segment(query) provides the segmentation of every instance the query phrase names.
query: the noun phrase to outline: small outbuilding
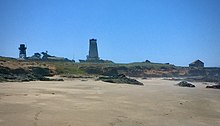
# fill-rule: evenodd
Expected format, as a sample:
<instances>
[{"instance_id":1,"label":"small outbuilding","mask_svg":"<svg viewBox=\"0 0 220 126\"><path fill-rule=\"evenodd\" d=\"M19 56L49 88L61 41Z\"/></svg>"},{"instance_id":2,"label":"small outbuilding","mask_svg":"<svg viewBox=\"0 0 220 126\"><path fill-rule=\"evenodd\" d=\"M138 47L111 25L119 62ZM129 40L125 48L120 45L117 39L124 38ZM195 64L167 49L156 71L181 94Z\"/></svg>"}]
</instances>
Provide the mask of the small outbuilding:
<instances>
[{"instance_id":1,"label":"small outbuilding","mask_svg":"<svg viewBox=\"0 0 220 126\"><path fill-rule=\"evenodd\" d=\"M195 61L189 64L189 67L192 68L204 68L204 63L202 61L198 60Z\"/></svg>"}]
</instances>

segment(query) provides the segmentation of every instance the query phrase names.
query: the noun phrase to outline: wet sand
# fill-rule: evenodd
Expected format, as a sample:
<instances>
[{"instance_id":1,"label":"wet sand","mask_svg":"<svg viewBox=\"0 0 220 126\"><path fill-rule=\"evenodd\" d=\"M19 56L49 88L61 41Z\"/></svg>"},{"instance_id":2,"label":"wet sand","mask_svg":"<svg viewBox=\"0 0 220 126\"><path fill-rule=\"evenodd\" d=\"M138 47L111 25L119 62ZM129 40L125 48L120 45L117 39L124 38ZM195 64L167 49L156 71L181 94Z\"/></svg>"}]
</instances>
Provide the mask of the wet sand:
<instances>
[{"instance_id":1,"label":"wet sand","mask_svg":"<svg viewBox=\"0 0 220 126\"><path fill-rule=\"evenodd\" d=\"M125 85L112 84L94 80L82 81L78 79L75 80L66 80L63 82L55 82L51 81L45 82L41 81L31 82L14 82L0 83L0 126L220 126L220 90L216 89L206 89L204 84L195 82L196 88L192 88L173 86L179 81L171 81L158 79L140 80L145 86Z\"/></svg>"}]
</instances>

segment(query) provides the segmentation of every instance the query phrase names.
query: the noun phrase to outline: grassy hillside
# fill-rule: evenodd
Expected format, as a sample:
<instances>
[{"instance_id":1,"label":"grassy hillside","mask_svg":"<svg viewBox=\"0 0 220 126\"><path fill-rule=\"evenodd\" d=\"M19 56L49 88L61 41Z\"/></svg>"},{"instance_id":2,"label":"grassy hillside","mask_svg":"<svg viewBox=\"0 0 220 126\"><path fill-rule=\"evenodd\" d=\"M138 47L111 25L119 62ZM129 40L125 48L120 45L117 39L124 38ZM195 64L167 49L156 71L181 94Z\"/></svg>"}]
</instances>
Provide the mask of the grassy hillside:
<instances>
[{"instance_id":1,"label":"grassy hillside","mask_svg":"<svg viewBox=\"0 0 220 126\"><path fill-rule=\"evenodd\" d=\"M161 76L170 74L169 76L176 72L177 74L178 67L173 66L175 65L157 63L141 62L130 63L126 64L116 63L79 63L59 61L54 61L34 60L36 61L30 60L19 60L11 58L4 57L0 57L0 61L2 66L8 67L12 69L19 68L29 69L27 68L30 67L34 67L32 66L39 67L48 68L55 72L57 74L66 74L87 75L109 75L120 74L120 73L131 76Z\"/></svg>"},{"instance_id":2,"label":"grassy hillside","mask_svg":"<svg viewBox=\"0 0 220 126\"><path fill-rule=\"evenodd\" d=\"M178 67L177 67L173 65L156 63L152 63L140 62L124 64L116 63L81 63L65 62L61 62L55 61L57 62L51 62L51 61L46 63L55 66L57 74L73 74L100 75L106 75L123 74L131 76L149 76L147 75L154 76L161 76L170 73L172 74L178 71Z\"/></svg>"},{"instance_id":3,"label":"grassy hillside","mask_svg":"<svg viewBox=\"0 0 220 126\"><path fill-rule=\"evenodd\" d=\"M17 79L28 80L42 78L41 76L45 76L59 74L57 75L79 76L77 77L84 76L97 76L101 75L110 76L115 75L122 74L133 77L170 77L187 76L191 77L192 76L202 76L202 79L209 80L219 80L220 72L220 68L213 68L195 69L191 69L187 67L178 67L173 65L167 64L158 63L142 62L126 63L128 64L122 63L85 63L87 62L81 63L76 63L69 61L55 61L49 60L51 61L37 60L19 60L12 58L4 57L0 57L0 80L5 80L13 78Z\"/></svg>"},{"instance_id":4,"label":"grassy hillside","mask_svg":"<svg viewBox=\"0 0 220 126\"><path fill-rule=\"evenodd\" d=\"M10 69L17 69L19 68L27 70L32 69L32 67L36 67L47 68L55 74L65 74L86 75L107 75L124 74L129 76L138 77L162 77L181 76L190 75L190 76L203 74L204 75L208 73L210 75L215 75L218 74L219 69L218 68L212 69L211 68L200 70L190 70L189 68L183 67L179 67L169 64L155 63L145 62L123 63L86 63L88 62L80 63L76 63L68 61L55 61L49 60L51 61L37 60L19 60L12 58L4 57L0 57L0 65L6 67ZM213 73L215 70L214 74Z\"/></svg>"}]
</instances>

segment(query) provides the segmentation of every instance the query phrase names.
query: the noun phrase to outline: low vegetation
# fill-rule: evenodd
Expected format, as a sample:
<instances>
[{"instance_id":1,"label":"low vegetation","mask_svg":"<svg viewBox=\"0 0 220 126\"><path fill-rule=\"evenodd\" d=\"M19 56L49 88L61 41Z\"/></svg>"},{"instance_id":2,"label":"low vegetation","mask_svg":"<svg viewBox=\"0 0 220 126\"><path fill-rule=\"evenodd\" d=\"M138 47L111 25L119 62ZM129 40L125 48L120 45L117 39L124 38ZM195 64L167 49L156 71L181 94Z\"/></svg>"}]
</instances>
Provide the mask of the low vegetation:
<instances>
[{"instance_id":1,"label":"low vegetation","mask_svg":"<svg viewBox=\"0 0 220 126\"><path fill-rule=\"evenodd\" d=\"M218 68L191 69L187 67L179 67L172 65L168 63L162 63L142 62L126 63L128 64L114 63L110 62L104 63L90 63L86 62L82 63L77 63L69 61L37 60L19 60L12 58L0 57L0 64L1 70L0 77L0 81L15 80L19 80L20 77L24 79L20 80L48 80L40 78L43 77L56 75L60 75L64 77L68 77L72 78L79 77L83 77L106 76L116 76L120 74L131 77L139 77L143 78L152 77L187 77L191 81L199 81L220 82L220 69ZM18 75L15 71L20 72ZM3 73L8 70L8 73Z\"/></svg>"}]
</instances>

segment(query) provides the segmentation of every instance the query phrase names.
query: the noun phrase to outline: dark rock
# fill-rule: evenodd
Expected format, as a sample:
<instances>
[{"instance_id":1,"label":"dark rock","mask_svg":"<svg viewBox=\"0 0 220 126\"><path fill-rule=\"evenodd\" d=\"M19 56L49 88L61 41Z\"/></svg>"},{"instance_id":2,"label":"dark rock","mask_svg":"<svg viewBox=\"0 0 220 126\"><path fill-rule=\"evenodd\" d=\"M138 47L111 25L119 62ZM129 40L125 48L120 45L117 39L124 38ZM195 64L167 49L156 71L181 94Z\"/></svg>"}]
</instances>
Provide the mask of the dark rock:
<instances>
[{"instance_id":1,"label":"dark rock","mask_svg":"<svg viewBox=\"0 0 220 126\"><path fill-rule=\"evenodd\" d=\"M179 82L177 85L176 83L177 86L186 87L194 87L196 86L192 84L187 82L188 81L183 81Z\"/></svg>"},{"instance_id":2,"label":"dark rock","mask_svg":"<svg viewBox=\"0 0 220 126\"><path fill-rule=\"evenodd\" d=\"M100 74L100 76L103 72L101 68L100 67L90 66L83 66L85 67L80 67L79 69L84 71L88 74Z\"/></svg>"},{"instance_id":3,"label":"dark rock","mask_svg":"<svg viewBox=\"0 0 220 126\"><path fill-rule=\"evenodd\" d=\"M205 76L206 75L206 71L203 69L189 69L188 74L191 76Z\"/></svg>"},{"instance_id":4,"label":"dark rock","mask_svg":"<svg viewBox=\"0 0 220 126\"><path fill-rule=\"evenodd\" d=\"M19 75L22 74L27 74L29 72L27 70L20 68L16 68L18 69L12 69L9 71L13 74Z\"/></svg>"},{"instance_id":5,"label":"dark rock","mask_svg":"<svg viewBox=\"0 0 220 126\"><path fill-rule=\"evenodd\" d=\"M99 77L98 80L101 80L105 82L114 83L123 83L137 85L142 85L144 84L134 79L129 78L127 77L123 74L117 74L119 75L111 76L103 77Z\"/></svg>"},{"instance_id":6,"label":"dark rock","mask_svg":"<svg viewBox=\"0 0 220 126\"><path fill-rule=\"evenodd\" d=\"M215 85L207 86L205 87L208 88L220 89L220 84Z\"/></svg>"},{"instance_id":7,"label":"dark rock","mask_svg":"<svg viewBox=\"0 0 220 126\"><path fill-rule=\"evenodd\" d=\"M43 77L38 79L41 81L51 81L51 79L49 78Z\"/></svg>"},{"instance_id":8,"label":"dark rock","mask_svg":"<svg viewBox=\"0 0 220 126\"><path fill-rule=\"evenodd\" d=\"M123 74L119 74L112 77L116 79L120 78L121 79L125 78L127 77Z\"/></svg>"},{"instance_id":9,"label":"dark rock","mask_svg":"<svg viewBox=\"0 0 220 126\"><path fill-rule=\"evenodd\" d=\"M64 81L64 79L50 79L50 81Z\"/></svg>"},{"instance_id":10,"label":"dark rock","mask_svg":"<svg viewBox=\"0 0 220 126\"><path fill-rule=\"evenodd\" d=\"M7 67L0 66L1 75L2 74L9 74L10 73L10 69Z\"/></svg>"},{"instance_id":11,"label":"dark rock","mask_svg":"<svg viewBox=\"0 0 220 126\"><path fill-rule=\"evenodd\" d=\"M111 67L107 67L103 69L103 74L101 75L108 76L113 76L118 74L117 68Z\"/></svg>"},{"instance_id":12,"label":"dark rock","mask_svg":"<svg viewBox=\"0 0 220 126\"><path fill-rule=\"evenodd\" d=\"M120 66L115 68L119 71L128 71L128 68L124 66Z\"/></svg>"},{"instance_id":13,"label":"dark rock","mask_svg":"<svg viewBox=\"0 0 220 126\"><path fill-rule=\"evenodd\" d=\"M148 60L145 60L146 63L152 63Z\"/></svg>"},{"instance_id":14,"label":"dark rock","mask_svg":"<svg viewBox=\"0 0 220 126\"><path fill-rule=\"evenodd\" d=\"M91 78L95 78L92 76L85 75L81 75L69 74L62 74L61 77L70 78L86 78L84 79Z\"/></svg>"},{"instance_id":15,"label":"dark rock","mask_svg":"<svg viewBox=\"0 0 220 126\"><path fill-rule=\"evenodd\" d=\"M46 76L50 76L53 75L49 68L35 67L30 67L32 73L38 75Z\"/></svg>"}]
</instances>

